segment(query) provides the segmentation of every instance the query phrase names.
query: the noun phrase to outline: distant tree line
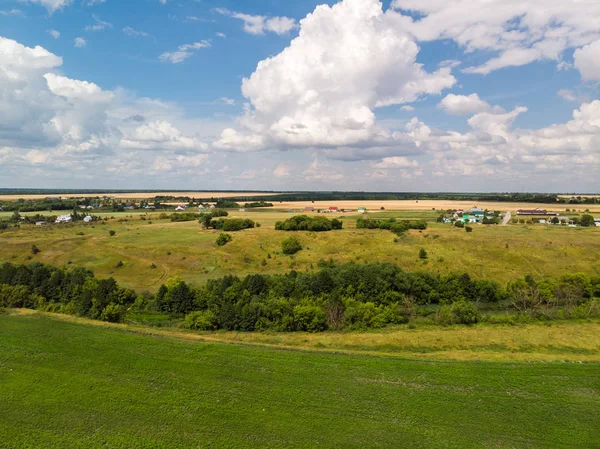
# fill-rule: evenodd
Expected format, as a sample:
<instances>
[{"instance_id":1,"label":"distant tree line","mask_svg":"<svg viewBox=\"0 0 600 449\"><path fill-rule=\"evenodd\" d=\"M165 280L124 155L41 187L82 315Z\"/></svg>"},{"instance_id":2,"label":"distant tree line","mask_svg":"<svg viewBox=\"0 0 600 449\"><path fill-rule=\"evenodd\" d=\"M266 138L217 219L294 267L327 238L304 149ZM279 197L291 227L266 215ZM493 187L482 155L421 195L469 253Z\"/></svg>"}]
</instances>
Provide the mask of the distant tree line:
<instances>
[{"instance_id":1,"label":"distant tree line","mask_svg":"<svg viewBox=\"0 0 600 449\"><path fill-rule=\"evenodd\" d=\"M303 231L322 232L342 229L343 223L341 220L335 219L330 220L325 217L321 216L310 217L306 215L298 215L290 218L284 221L277 221L275 225L275 230L286 231Z\"/></svg>"},{"instance_id":2,"label":"distant tree line","mask_svg":"<svg viewBox=\"0 0 600 449\"><path fill-rule=\"evenodd\" d=\"M246 203L244 204L244 208L258 208L273 207L273 203L272 203L261 201L257 202Z\"/></svg>"},{"instance_id":3,"label":"distant tree line","mask_svg":"<svg viewBox=\"0 0 600 449\"><path fill-rule=\"evenodd\" d=\"M479 311L481 305L505 304L515 315L539 319L582 318L600 315L600 278L591 278L584 274L569 274L556 278L537 280L530 276L502 285L495 281L473 279L467 274L437 274L421 272L409 273L392 264L351 264L337 265L332 262L321 262L318 271L303 273L293 271L284 275L249 275L243 278L228 276L215 280L209 280L205 286L195 287L178 278L171 279L153 295L147 293L137 296L133 291L120 287L114 279L96 279L91 271L83 268L58 268L38 263L15 265L7 262L0 266L0 307L29 308L115 322L123 321L129 308L134 306L185 318L185 326L197 330L214 330L219 329L243 331L263 330L316 332L325 330L377 328L390 324L406 323L413 319L424 306L439 305L435 321L441 324L472 324L483 319Z\"/></svg>"}]
</instances>

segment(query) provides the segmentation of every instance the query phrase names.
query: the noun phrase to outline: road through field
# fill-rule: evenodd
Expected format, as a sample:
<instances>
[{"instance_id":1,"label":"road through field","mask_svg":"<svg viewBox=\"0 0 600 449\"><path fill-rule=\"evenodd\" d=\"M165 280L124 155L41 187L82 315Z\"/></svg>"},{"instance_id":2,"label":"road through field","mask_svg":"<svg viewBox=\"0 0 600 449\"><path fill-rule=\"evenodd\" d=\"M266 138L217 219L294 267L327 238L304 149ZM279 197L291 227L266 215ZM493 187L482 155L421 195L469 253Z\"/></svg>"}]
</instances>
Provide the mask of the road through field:
<instances>
[{"instance_id":1,"label":"road through field","mask_svg":"<svg viewBox=\"0 0 600 449\"><path fill-rule=\"evenodd\" d=\"M507 226L510 221L512 217L511 212L509 211L507 211L502 223L502 226Z\"/></svg>"}]
</instances>

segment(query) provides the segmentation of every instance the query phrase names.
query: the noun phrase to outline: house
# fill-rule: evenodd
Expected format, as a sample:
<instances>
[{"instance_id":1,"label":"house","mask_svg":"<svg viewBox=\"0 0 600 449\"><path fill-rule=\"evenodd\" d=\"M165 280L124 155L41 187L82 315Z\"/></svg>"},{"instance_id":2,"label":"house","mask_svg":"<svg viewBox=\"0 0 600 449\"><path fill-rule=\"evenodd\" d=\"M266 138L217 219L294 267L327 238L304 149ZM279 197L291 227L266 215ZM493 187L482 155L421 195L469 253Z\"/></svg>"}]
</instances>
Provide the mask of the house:
<instances>
[{"instance_id":1,"label":"house","mask_svg":"<svg viewBox=\"0 0 600 449\"><path fill-rule=\"evenodd\" d=\"M57 217L55 223L71 223L72 221L72 215L70 214L66 215L61 215Z\"/></svg>"},{"instance_id":2,"label":"house","mask_svg":"<svg viewBox=\"0 0 600 449\"><path fill-rule=\"evenodd\" d=\"M337 213L339 212L339 208L337 207L329 207L327 210L327 212L332 213Z\"/></svg>"},{"instance_id":3,"label":"house","mask_svg":"<svg viewBox=\"0 0 600 449\"><path fill-rule=\"evenodd\" d=\"M37 226L42 226L46 225L46 222L44 221L39 221L34 224Z\"/></svg>"},{"instance_id":4,"label":"house","mask_svg":"<svg viewBox=\"0 0 600 449\"><path fill-rule=\"evenodd\" d=\"M600 218L595 218L594 220L595 226L600 227Z\"/></svg>"},{"instance_id":5,"label":"house","mask_svg":"<svg viewBox=\"0 0 600 449\"><path fill-rule=\"evenodd\" d=\"M470 209L469 213L472 215L483 218L483 217L485 214L484 210L480 208L475 207Z\"/></svg>"},{"instance_id":6,"label":"house","mask_svg":"<svg viewBox=\"0 0 600 449\"><path fill-rule=\"evenodd\" d=\"M540 219L539 222L541 224L547 224L547 220L545 219Z\"/></svg>"},{"instance_id":7,"label":"house","mask_svg":"<svg viewBox=\"0 0 600 449\"><path fill-rule=\"evenodd\" d=\"M246 212L246 209L245 208L241 208L240 207L239 212Z\"/></svg>"},{"instance_id":8,"label":"house","mask_svg":"<svg viewBox=\"0 0 600 449\"><path fill-rule=\"evenodd\" d=\"M86 223L89 223L93 221L93 218L91 216L87 216L82 220Z\"/></svg>"},{"instance_id":9,"label":"house","mask_svg":"<svg viewBox=\"0 0 600 449\"><path fill-rule=\"evenodd\" d=\"M174 210L179 211L184 211L186 210L186 206L181 205L179 206Z\"/></svg>"},{"instance_id":10,"label":"house","mask_svg":"<svg viewBox=\"0 0 600 449\"><path fill-rule=\"evenodd\" d=\"M358 213L363 213L361 214L367 213L367 208L365 207L359 207L358 209Z\"/></svg>"}]
</instances>

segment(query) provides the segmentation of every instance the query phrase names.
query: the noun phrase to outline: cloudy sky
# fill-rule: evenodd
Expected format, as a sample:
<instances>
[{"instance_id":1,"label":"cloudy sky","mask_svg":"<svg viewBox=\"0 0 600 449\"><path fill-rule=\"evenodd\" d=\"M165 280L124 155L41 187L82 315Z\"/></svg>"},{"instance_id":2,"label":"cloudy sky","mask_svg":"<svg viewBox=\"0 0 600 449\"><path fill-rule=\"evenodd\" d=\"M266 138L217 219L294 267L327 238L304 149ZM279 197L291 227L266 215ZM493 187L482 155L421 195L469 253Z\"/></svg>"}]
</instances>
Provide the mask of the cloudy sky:
<instances>
[{"instance_id":1,"label":"cloudy sky","mask_svg":"<svg viewBox=\"0 0 600 449\"><path fill-rule=\"evenodd\" d=\"M599 192L600 183L600 1L592 0L319 0L0 0L0 187L318 190L420 191L526 191Z\"/></svg>"}]
</instances>

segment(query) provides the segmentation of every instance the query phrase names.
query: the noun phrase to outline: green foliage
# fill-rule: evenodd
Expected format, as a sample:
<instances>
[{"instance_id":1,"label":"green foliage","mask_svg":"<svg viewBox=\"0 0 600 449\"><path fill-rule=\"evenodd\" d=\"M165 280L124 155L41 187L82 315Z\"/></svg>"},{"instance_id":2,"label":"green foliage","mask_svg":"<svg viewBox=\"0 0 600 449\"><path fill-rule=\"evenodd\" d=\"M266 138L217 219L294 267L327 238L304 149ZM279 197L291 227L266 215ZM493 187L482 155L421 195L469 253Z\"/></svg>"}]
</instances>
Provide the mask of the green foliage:
<instances>
[{"instance_id":1,"label":"green foliage","mask_svg":"<svg viewBox=\"0 0 600 449\"><path fill-rule=\"evenodd\" d=\"M462 300L457 301L450 305L446 305L441 307L436 317L436 322L441 325L463 324L470 325L476 324L480 319L480 315L478 310L476 304Z\"/></svg>"},{"instance_id":2,"label":"green foliage","mask_svg":"<svg viewBox=\"0 0 600 449\"><path fill-rule=\"evenodd\" d=\"M465 229L467 233L469 233L473 232L473 228L470 226L465 226Z\"/></svg>"},{"instance_id":3,"label":"green foliage","mask_svg":"<svg viewBox=\"0 0 600 449\"><path fill-rule=\"evenodd\" d=\"M342 229L343 225L343 221L336 219L330 220L322 216L318 216L310 217L306 215L301 215L299 216L295 216L284 221L280 221L276 222L275 227L276 230L287 231L303 231L322 232Z\"/></svg>"},{"instance_id":4,"label":"green foliage","mask_svg":"<svg viewBox=\"0 0 600 449\"><path fill-rule=\"evenodd\" d=\"M464 228L465 226L464 222L461 220L457 220L456 222L455 220L454 226L458 228Z\"/></svg>"},{"instance_id":5,"label":"green foliage","mask_svg":"<svg viewBox=\"0 0 600 449\"><path fill-rule=\"evenodd\" d=\"M248 209L251 208L260 208L273 207L273 204L268 202L260 201L258 202L246 203L244 204L244 208Z\"/></svg>"},{"instance_id":6,"label":"green foliage","mask_svg":"<svg viewBox=\"0 0 600 449\"><path fill-rule=\"evenodd\" d=\"M580 220L580 225L584 227L588 227L595 226L594 218L592 215L586 214L584 216L583 214Z\"/></svg>"},{"instance_id":7,"label":"green foliage","mask_svg":"<svg viewBox=\"0 0 600 449\"><path fill-rule=\"evenodd\" d=\"M221 233L217 239L216 242L217 246L225 246L225 245L233 240L233 238L230 234L222 233Z\"/></svg>"},{"instance_id":8,"label":"green foliage","mask_svg":"<svg viewBox=\"0 0 600 449\"><path fill-rule=\"evenodd\" d=\"M398 221L394 218L379 220L381 219L373 219L358 217L356 225L357 229L379 229L390 230L396 234L400 235L411 229L419 230L423 230L427 229L427 223L424 221L410 221L406 220Z\"/></svg>"},{"instance_id":9,"label":"green foliage","mask_svg":"<svg viewBox=\"0 0 600 449\"><path fill-rule=\"evenodd\" d=\"M109 234L111 237L116 235L116 231L112 230L111 231L110 229Z\"/></svg>"},{"instance_id":10,"label":"green foliage","mask_svg":"<svg viewBox=\"0 0 600 449\"><path fill-rule=\"evenodd\" d=\"M429 258L426 250L423 248L421 248L419 252L419 258L424 260Z\"/></svg>"},{"instance_id":11,"label":"green foliage","mask_svg":"<svg viewBox=\"0 0 600 449\"><path fill-rule=\"evenodd\" d=\"M189 314L185 317L184 327L187 329L201 331L212 331L218 329L218 323L216 315L210 310L206 310L204 311L199 311L193 312Z\"/></svg>"},{"instance_id":12,"label":"green foliage","mask_svg":"<svg viewBox=\"0 0 600 449\"><path fill-rule=\"evenodd\" d=\"M40 253L40 250L34 243L31 248L31 253L34 255L38 255L36 254Z\"/></svg>"},{"instance_id":13,"label":"green foliage","mask_svg":"<svg viewBox=\"0 0 600 449\"><path fill-rule=\"evenodd\" d=\"M120 323L124 321L125 313L125 309L123 306L112 303L104 308L101 314L100 319L103 321L115 323Z\"/></svg>"},{"instance_id":14,"label":"green foliage","mask_svg":"<svg viewBox=\"0 0 600 449\"><path fill-rule=\"evenodd\" d=\"M222 218L218 220L212 220L210 223L210 227L214 229L230 232L241 231L241 230L255 228L256 224L253 220L247 219L224 219Z\"/></svg>"},{"instance_id":15,"label":"green foliage","mask_svg":"<svg viewBox=\"0 0 600 449\"><path fill-rule=\"evenodd\" d=\"M287 255L291 255L295 254L301 250L303 249L303 247L300 241L295 237L291 237L282 241L282 252Z\"/></svg>"},{"instance_id":16,"label":"green foliage","mask_svg":"<svg viewBox=\"0 0 600 449\"><path fill-rule=\"evenodd\" d=\"M217 209L235 209L240 208L240 206L237 202L227 199L219 199L215 205Z\"/></svg>"},{"instance_id":17,"label":"green foliage","mask_svg":"<svg viewBox=\"0 0 600 449\"><path fill-rule=\"evenodd\" d=\"M185 222L194 221L200 218L200 214L196 213L186 212L177 212L179 213L175 213L171 214L170 218L171 222Z\"/></svg>"}]
</instances>

